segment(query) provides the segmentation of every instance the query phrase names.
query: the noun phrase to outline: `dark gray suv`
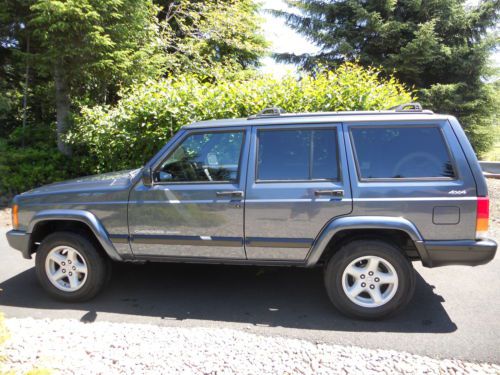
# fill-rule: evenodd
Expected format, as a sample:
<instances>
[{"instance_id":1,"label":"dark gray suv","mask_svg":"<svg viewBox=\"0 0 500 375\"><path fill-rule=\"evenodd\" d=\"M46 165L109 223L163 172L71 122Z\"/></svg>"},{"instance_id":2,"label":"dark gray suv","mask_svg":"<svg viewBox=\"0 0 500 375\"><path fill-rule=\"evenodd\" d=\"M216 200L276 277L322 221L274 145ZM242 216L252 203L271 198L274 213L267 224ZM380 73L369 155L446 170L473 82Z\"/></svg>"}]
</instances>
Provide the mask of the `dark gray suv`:
<instances>
[{"instance_id":1,"label":"dark gray suv","mask_svg":"<svg viewBox=\"0 0 500 375\"><path fill-rule=\"evenodd\" d=\"M384 317L402 309L411 299L416 286L412 261L420 261L427 267L455 264L480 265L493 259L497 246L494 241L483 238L489 220L487 186L474 152L457 120L451 116L435 114L413 103L387 111L286 114L275 108L247 118L198 122L184 127L141 169L100 175L44 186L16 196L13 202L13 229L7 235L10 244L28 258L36 252L36 272L41 284L52 296L67 301L81 301L95 296L108 278L112 261L144 262L151 261L188 262L307 267L322 266L327 293L337 309L350 316L369 319Z\"/></svg>"}]
</instances>

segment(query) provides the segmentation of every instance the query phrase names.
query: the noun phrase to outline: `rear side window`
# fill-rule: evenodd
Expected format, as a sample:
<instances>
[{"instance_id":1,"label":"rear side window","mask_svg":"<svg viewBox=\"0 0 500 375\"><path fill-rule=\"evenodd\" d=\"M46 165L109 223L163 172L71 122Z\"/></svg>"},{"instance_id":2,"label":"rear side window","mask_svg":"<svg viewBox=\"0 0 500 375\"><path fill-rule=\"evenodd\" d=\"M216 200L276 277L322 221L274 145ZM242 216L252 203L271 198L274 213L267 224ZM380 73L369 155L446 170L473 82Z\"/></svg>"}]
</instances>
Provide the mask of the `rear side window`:
<instances>
[{"instance_id":1,"label":"rear side window","mask_svg":"<svg viewBox=\"0 0 500 375\"><path fill-rule=\"evenodd\" d=\"M261 181L319 180L339 180L337 138L336 129L295 129L293 130L258 130L258 139L257 179Z\"/></svg>"},{"instance_id":2,"label":"rear side window","mask_svg":"<svg viewBox=\"0 0 500 375\"><path fill-rule=\"evenodd\" d=\"M437 178L454 178L455 174L450 155L441 130L437 127L350 127L351 137L357 161L358 173L361 179L399 179L410 178L414 179Z\"/></svg>"}]
</instances>

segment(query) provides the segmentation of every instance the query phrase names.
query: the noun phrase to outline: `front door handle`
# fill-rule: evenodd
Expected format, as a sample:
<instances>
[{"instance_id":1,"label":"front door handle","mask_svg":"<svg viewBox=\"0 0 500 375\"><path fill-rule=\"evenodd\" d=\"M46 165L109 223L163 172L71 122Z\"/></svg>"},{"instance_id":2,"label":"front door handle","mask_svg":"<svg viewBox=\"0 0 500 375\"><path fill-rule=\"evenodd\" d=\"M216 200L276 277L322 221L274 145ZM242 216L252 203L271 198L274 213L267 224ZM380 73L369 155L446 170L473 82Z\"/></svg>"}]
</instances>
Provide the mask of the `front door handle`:
<instances>
[{"instance_id":1,"label":"front door handle","mask_svg":"<svg viewBox=\"0 0 500 375\"><path fill-rule=\"evenodd\" d=\"M343 197L344 195L344 190L317 190L314 192L315 196L330 195L328 196L339 197Z\"/></svg>"},{"instance_id":2,"label":"front door handle","mask_svg":"<svg viewBox=\"0 0 500 375\"><path fill-rule=\"evenodd\" d=\"M216 196L219 197L231 196L232 197L243 197L244 194L243 191L218 191L217 193L216 191Z\"/></svg>"}]
</instances>

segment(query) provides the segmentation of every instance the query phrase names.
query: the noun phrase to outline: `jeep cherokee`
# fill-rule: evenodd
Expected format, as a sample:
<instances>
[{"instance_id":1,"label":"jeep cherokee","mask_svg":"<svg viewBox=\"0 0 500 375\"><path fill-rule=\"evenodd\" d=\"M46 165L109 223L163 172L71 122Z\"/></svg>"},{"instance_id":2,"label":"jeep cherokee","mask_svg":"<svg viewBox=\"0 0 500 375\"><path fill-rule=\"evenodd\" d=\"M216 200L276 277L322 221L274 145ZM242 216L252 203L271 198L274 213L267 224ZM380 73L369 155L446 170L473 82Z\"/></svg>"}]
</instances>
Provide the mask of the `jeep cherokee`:
<instances>
[{"instance_id":1,"label":"jeep cherokee","mask_svg":"<svg viewBox=\"0 0 500 375\"><path fill-rule=\"evenodd\" d=\"M345 315L367 319L381 318L399 311L411 300L415 287L415 275L411 261L420 261L426 268L453 264L480 265L493 259L498 245L483 236L488 227L489 205L486 183L475 154L457 119L422 109L418 103L409 103L387 111L287 114L275 107L245 119L202 121L184 127L141 169L93 176L44 186L16 196L12 208L13 229L7 233L8 242L28 259L36 252L36 274L43 288L54 297L66 301L88 300L100 291L109 277L111 261L150 262L162 261L308 267L323 266L327 293L334 306Z\"/></svg>"}]
</instances>

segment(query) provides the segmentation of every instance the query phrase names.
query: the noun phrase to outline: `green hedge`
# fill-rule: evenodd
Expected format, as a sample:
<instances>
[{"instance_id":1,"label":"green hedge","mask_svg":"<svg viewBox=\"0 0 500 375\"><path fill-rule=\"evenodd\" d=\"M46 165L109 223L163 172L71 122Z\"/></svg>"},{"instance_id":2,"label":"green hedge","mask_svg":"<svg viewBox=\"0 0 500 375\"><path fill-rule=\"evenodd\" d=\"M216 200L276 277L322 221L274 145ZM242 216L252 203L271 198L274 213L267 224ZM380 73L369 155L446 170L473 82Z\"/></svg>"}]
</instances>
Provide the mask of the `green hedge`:
<instances>
[{"instance_id":1,"label":"green hedge","mask_svg":"<svg viewBox=\"0 0 500 375\"><path fill-rule=\"evenodd\" d=\"M83 158L94 173L141 166L159 150L180 127L191 122L206 119L244 117L256 113L266 107L279 106L290 112L300 112L383 109L412 100L412 96L405 87L393 78L383 79L377 69L365 69L353 64L346 64L333 71L319 71L315 75L287 76L281 79L244 72L238 75L210 81L198 76L184 75L147 83L127 90L116 107L99 106L83 109L81 115L75 119L75 126L67 138L73 145L75 154Z\"/></svg>"},{"instance_id":2,"label":"green hedge","mask_svg":"<svg viewBox=\"0 0 500 375\"><path fill-rule=\"evenodd\" d=\"M23 131L19 128L11 134L8 139L0 139L0 205L8 204L13 195L41 185L82 175L136 167L142 165L160 149L180 127L193 121L218 118L246 117L270 106L279 106L288 111L301 112L373 109L384 109L413 99L410 93L394 79L382 79L377 69L365 69L353 64L347 64L334 71L319 71L315 75L287 76L281 79L260 75L253 71L243 72L230 76L214 72L213 77L223 77L217 79L188 75L182 75L133 87L122 93L122 98L116 106L84 107L79 116L75 117L73 131L67 135L74 149L73 158L64 157L56 149L55 130L42 125L31 125ZM22 146L24 137L27 146Z\"/></svg>"},{"instance_id":3,"label":"green hedge","mask_svg":"<svg viewBox=\"0 0 500 375\"><path fill-rule=\"evenodd\" d=\"M32 125L23 130L19 127L6 139L0 138L0 207L9 204L14 195L42 185L89 173L91 168L85 169L79 157L73 158L64 157L56 148L55 131L43 125ZM23 137L26 141L23 146Z\"/></svg>"},{"instance_id":4,"label":"green hedge","mask_svg":"<svg viewBox=\"0 0 500 375\"><path fill-rule=\"evenodd\" d=\"M58 152L57 148L49 147L37 147L15 148L8 145L0 140L0 206L7 205L13 196L17 194L42 185L63 180L80 175L85 172L72 160L64 156Z\"/></svg>"}]
</instances>

